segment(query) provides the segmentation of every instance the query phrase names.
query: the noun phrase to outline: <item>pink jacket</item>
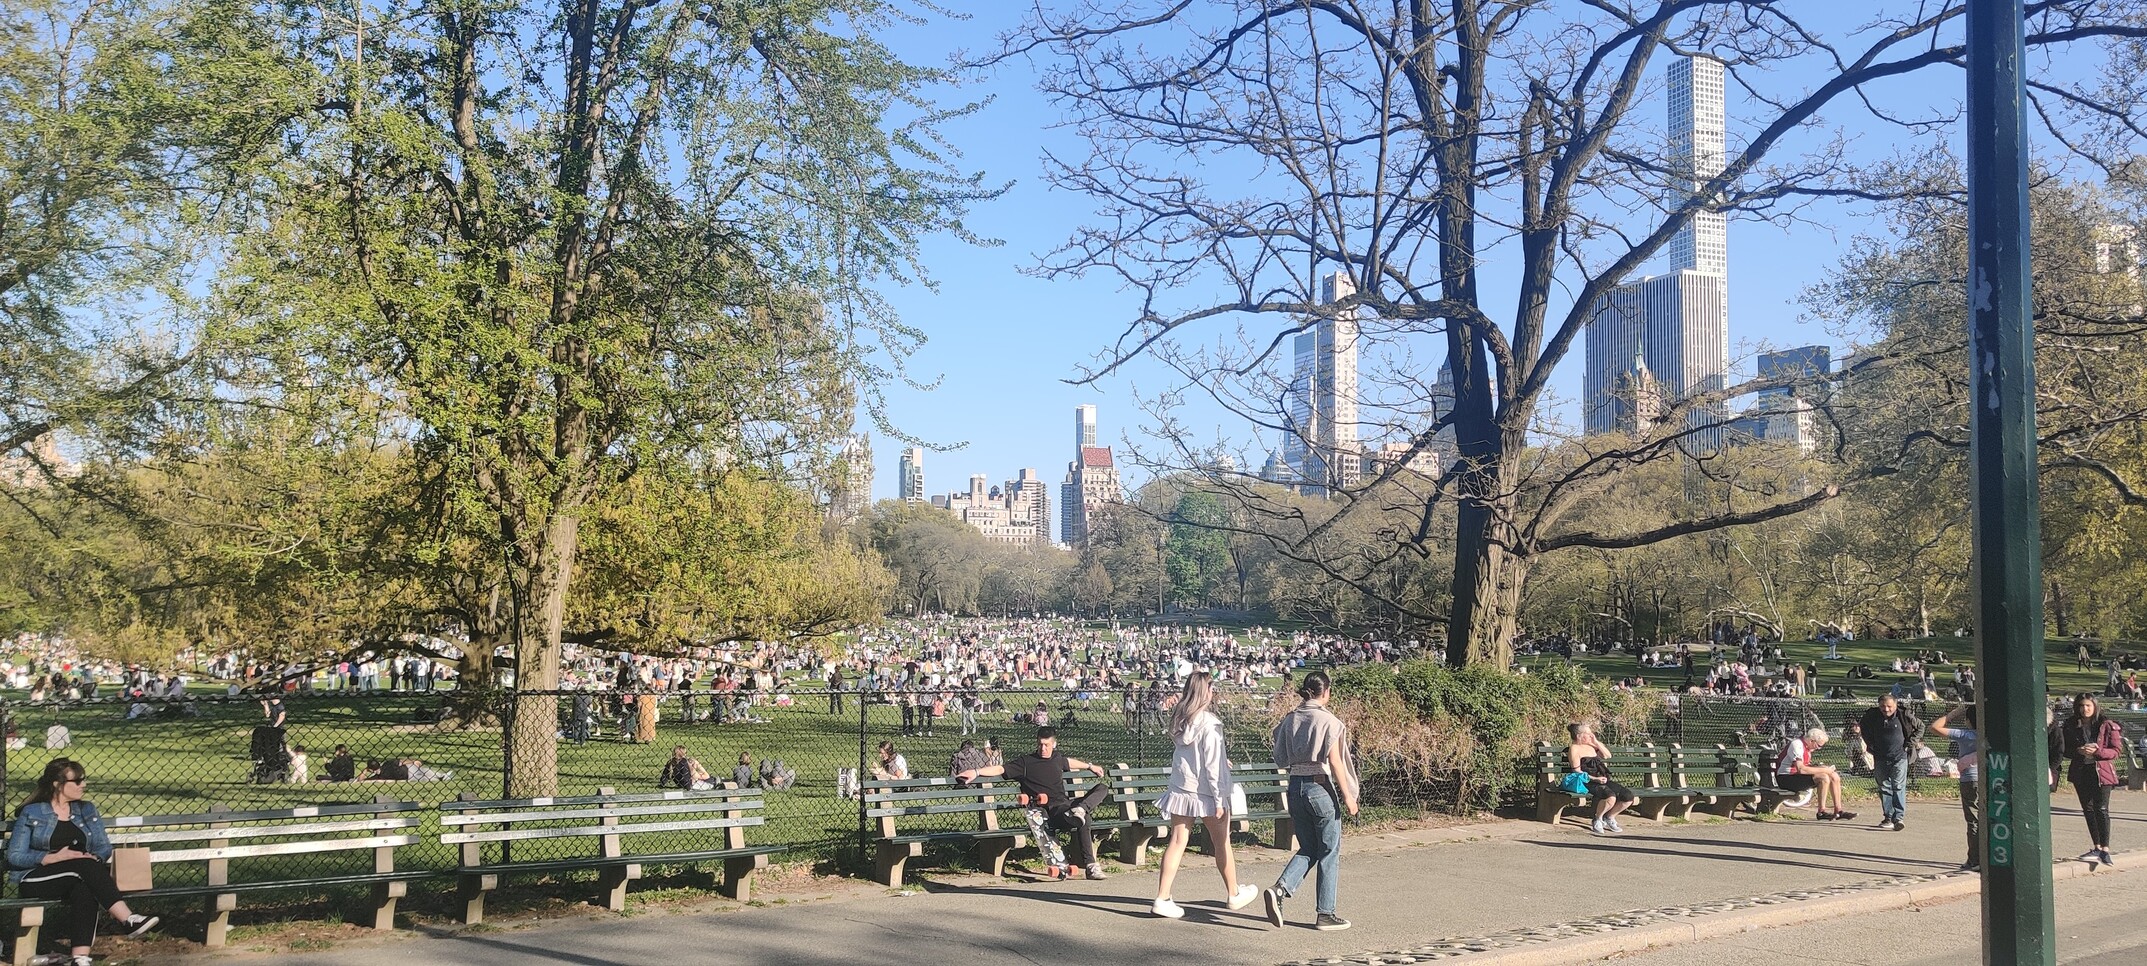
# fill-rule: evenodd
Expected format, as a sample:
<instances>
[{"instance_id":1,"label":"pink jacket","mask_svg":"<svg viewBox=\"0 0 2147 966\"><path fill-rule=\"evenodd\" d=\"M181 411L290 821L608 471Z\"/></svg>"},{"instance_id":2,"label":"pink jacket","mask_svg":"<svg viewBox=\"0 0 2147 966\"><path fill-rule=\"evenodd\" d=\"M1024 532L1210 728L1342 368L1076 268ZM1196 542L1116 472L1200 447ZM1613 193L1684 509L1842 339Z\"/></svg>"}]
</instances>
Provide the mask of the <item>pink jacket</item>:
<instances>
[{"instance_id":1,"label":"pink jacket","mask_svg":"<svg viewBox=\"0 0 2147 966\"><path fill-rule=\"evenodd\" d=\"M2065 738L2069 743L2064 750L2067 758L2071 763L2068 769L2068 780L2078 783L2084 782L2091 771L2097 783L2106 787L2120 784L2114 761L2125 746L2121 725L2113 719L2103 715L2103 722L2093 743L2099 748L2094 758L2084 758L2075 752L2077 745L2088 742L2075 741L2076 735L2074 726L2069 721L2065 729Z\"/></svg>"}]
</instances>

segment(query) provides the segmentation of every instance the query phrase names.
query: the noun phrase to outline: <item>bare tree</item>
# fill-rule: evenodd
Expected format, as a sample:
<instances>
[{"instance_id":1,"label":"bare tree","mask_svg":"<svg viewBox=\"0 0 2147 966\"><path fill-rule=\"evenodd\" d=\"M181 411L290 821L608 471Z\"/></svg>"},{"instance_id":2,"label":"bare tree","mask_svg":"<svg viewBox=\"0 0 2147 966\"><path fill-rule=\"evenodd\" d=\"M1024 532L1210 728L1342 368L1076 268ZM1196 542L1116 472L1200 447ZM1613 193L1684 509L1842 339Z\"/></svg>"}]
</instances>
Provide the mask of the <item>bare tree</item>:
<instances>
[{"instance_id":1,"label":"bare tree","mask_svg":"<svg viewBox=\"0 0 2147 966\"><path fill-rule=\"evenodd\" d=\"M1555 549L1626 547L1799 513L1890 469L1882 460L1803 469L1808 486L1736 485L1704 512L1621 532L1593 530L1566 514L1630 466L1679 460L1713 483L1771 475L1711 476L1712 445L1729 401L1779 383L1736 379L1675 401L1651 433L1557 444L1550 385L1603 298L1700 216L1789 221L1819 217L1822 205L1863 203L1937 192L1910 163L1861 164L1850 153L1852 127L1826 110L1887 131L1906 160L1939 149L1953 115L1886 103L1884 82L1928 70L1936 83L1958 83L1961 3L1894 3L1876 14L1754 0L1386 0L1245 0L1206 4L1109 0L1038 15L1004 40L997 58L1043 57L1042 83L1089 145L1086 157L1049 161L1055 186L1096 198L1099 216L1039 264L1043 276L1107 274L1141 295L1141 308L1085 377L1099 378L1141 355L1163 361L1186 385L1251 418L1269 437L1304 431L1289 411L1277 351L1325 318L1361 320L1365 422L1388 424L1420 454L1450 431L1455 458L1435 484L1417 487L1419 527L1387 534L1392 554L1429 552L1434 506L1456 503L1449 632L1451 660L1507 663L1531 561ZM1719 174L1711 177L1667 146L1653 89L1666 61L1696 55L1720 61L1734 105ZM2144 35L2128 5L2088 0L2047 0L2028 4L2029 49L2061 52L2075 69ZM2106 153L2133 140L2135 103L2082 84L2039 78L2033 90L2049 125L2089 125L2098 137L2059 141L2065 148ZM1272 511L1292 552L1317 561L1318 528L1234 470L1245 503ZM1346 519L1363 502L1391 508L1395 468L1337 494ZM1451 401L1436 396L1418 354L1429 351L1451 370ZM1355 292L1323 304L1317 279L1345 272ZM1339 563L1333 569L1375 595L1378 583ZM1515 276L1487 275L1494 252Z\"/></svg>"}]
</instances>

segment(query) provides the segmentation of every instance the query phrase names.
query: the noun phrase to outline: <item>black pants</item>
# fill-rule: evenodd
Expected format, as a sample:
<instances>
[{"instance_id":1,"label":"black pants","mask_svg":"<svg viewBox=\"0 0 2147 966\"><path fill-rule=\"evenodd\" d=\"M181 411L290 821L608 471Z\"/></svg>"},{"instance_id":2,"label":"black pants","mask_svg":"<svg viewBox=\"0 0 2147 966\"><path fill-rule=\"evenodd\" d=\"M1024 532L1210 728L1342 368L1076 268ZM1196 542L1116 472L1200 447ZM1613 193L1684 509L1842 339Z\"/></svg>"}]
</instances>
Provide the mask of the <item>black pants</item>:
<instances>
[{"instance_id":1,"label":"black pants","mask_svg":"<svg viewBox=\"0 0 2147 966\"><path fill-rule=\"evenodd\" d=\"M1982 812L1980 783L1964 779L1959 784L1960 804L1966 826L1967 850L1967 864L1979 867L1982 863Z\"/></svg>"},{"instance_id":2,"label":"black pants","mask_svg":"<svg viewBox=\"0 0 2147 966\"><path fill-rule=\"evenodd\" d=\"M65 904L70 942L73 947L87 947L93 945L100 914L122 898L105 864L93 858L82 858L48 864L29 871L19 884L19 894L25 898L58 900Z\"/></svg>"},{"instance_id":3,"label":"black pants","mask_svg":"<svg viewBox=\"0 0 2147 966\"><path fill-rule=\"evenodd\" d=\"M1072 865L1084 868L1096 862L1093 835L1090 822L1095 810L1107 800L1110 789L1100 784L1088 789L1078 800L1063 808L1047 808L1047 829L1054 832L1063 831L1072 832L1075 851L1069 858ZM1077 818L1072 812L1073 807L1082 807L1083 815Z\"/></svg>"},{"instance_id":4,"label":"black pants","mask_svg":"<svg viewBox=\"0 0 2147 966\"><path fill-rule=\"evenodd\" d=\"M2083 812L2092 843L2099 847L2109 847L2110 841L2109 788L2092 779L2086 782L2074 780L2073 784Z\"/></svg>"}]
</instances>

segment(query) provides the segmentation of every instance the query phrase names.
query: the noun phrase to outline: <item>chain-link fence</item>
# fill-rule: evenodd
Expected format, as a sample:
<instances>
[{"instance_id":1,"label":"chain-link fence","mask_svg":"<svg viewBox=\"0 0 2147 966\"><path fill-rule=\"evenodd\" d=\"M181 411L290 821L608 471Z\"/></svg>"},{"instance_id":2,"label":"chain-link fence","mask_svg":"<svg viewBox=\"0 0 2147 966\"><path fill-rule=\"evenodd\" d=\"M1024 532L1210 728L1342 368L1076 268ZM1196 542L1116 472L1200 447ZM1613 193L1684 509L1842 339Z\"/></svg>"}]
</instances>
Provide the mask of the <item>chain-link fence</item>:
<instances>
[{"instance_id":1,"label":"chain-link fence","mask_svg":"<svg viewBox=\"0 0 2147 966\"><path fill-rule=\"evenodd\" d=\"M854 782L870 776L886 741L915 777L949 773L963 741L1013 757L1032 750L1038 717L1060 729L1064 753L1101 764L1168 765L1172 752L1164 703L1175 691L1139 685L1131 689L1090 692L1049 689L963 691L559 692L504 695L362 691L298 692L283 697L281 731L265 731L277 710L252 697L16 703L3 706L9 740L0 764L0 798L12 806L27 798L48 763L63 756L84 763L93 799L108 816L207 812L213 804L243 810L393 799L433 803L458 797L507 798L508 762L530 756L554 758L556 795L648 791L697 774L668 764L679 746L712 783L746 778L765 788L767 826L748 833L750 842L786 845L788 856L854 860L869 830ZM1844 727L1871 702L1685 696L1666 706L1641 734L1614 737L1698 746L1758 747L1818 725L1836 736L1819 757L1855 772ZM1367 762L1363 799L1374 818L1449 811L1461 790ZM1220 705L1233 760L1264 761L1275 716L1295 702L1266 691L1229 691ZM449 869L457 862L430 823L397 857L404 869ZM625 841L632 853L717 847L714 834ZM517 859L566 853L587 843L518 845ZM339 872L333 856L299 856L298 875ZM2136 741L2147 716L2112 707ZM1940 791L1953 781L1915 770L1922 791ZM1927 721L1946 709L1909 703ZM1951 757L1944 739L1931 740L1936 755Z\"/></svg>"}]
</instances>

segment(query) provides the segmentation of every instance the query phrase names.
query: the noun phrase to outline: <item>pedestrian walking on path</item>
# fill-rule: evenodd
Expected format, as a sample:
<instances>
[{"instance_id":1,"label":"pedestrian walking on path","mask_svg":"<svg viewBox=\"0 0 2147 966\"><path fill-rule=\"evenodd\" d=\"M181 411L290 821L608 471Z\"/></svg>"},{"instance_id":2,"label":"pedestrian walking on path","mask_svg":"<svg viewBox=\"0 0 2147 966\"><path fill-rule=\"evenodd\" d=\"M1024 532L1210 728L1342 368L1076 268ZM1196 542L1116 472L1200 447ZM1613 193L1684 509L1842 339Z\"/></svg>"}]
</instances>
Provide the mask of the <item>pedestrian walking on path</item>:
<instances>
[{"instance_id":1,"label":"pedestrian walking on path","mask_svg":"<svg viewBox=\"0 0 2147 966\"><path fill-rule=\"evenodd\" d=\"M2062 746L2069 764L2067 776L2076 791L2086 822L2092 847L2079 858L2091 864L2115 865L2109 850L2110 837L2109 792L2119 784L2114 761L2123 749L2122 725L2101 713L2097 697L2084 692L2074 697L2073 714L2062 727Z\"/></svg>"},{"instance_id":2,"label":"pedestrian walking on path","mask_svg":"<svg viewBox=\"0 0 2147 966\"><path fill-rule=\"evenodd\" d=\"M1981 869L1983 845L1981 835L1982 820L1981 789L1978 782L1980 762L1977 710L1973 704L1965 704L1940 716L1929 725L1933 733L1952 739L1956 744L1959 797L1966 828L1967 852L1962 868L1968 872Z\"/></svg>"},{"instance_id":3,"label":"pedestrian walking on path","mask_svg":"<svg viewBox=\"0 0 2147 966\"><path fill-rule=\"evenodd\" d=\"M1882 813L1879 828L1902 832L1906 815L1906 790L1910 761L1915 741L1921 736L1924 726L1893 694L1880 696L1877 706L1867 711L1860 722L1862 735L1874 759L1874 769Z\"/></svg>"},{"instance_id":4,"label":"pedestrian walking on path","mask_svg":"<svg viewBox=\"0 0 2147 966\"><path fill-rule=\"evenodd\" d=\"M1199 671L1187 677L1174 710L1171 730L1175 746L1169 787L1158 804L1170 822L1170 837L1160 863L1158 892L1151 909L1156 916L1175 919L1184 917L1183 909L1170 897L1195 821L1204 824L1211 853L1222 878L1229 909L1241 909L1259 895L1254 885L1238 883L1230 839L1230 793L1233 783L1221 721L1214 712L1215 696L1209 672Z\"/></svg>"},{"instance_id":5,"label":"pedestrian walking on path","mask_svg":"<svg viewBox=\"0 0 2147 966\"><path fill-rule=\"evenodd\" d=\"M1294 895L1307 873L1317 866L1316 915L1313 928L1325 931L1348 929L1351 923L1337 914L1342 812L1354 816L1359 810L1357 777L1348 757L1346 728L1327 708L1331 682L1324 671L1315 670L1305 676L1297 689L1302 703L1277 724L1272 738L1273 762L1288 773L1288 808L1298 824L1298 847L1274 885L1264 892L1266 912L1273 926L1283 926L1282 903Z\"/></svg>"}]
</instances>

